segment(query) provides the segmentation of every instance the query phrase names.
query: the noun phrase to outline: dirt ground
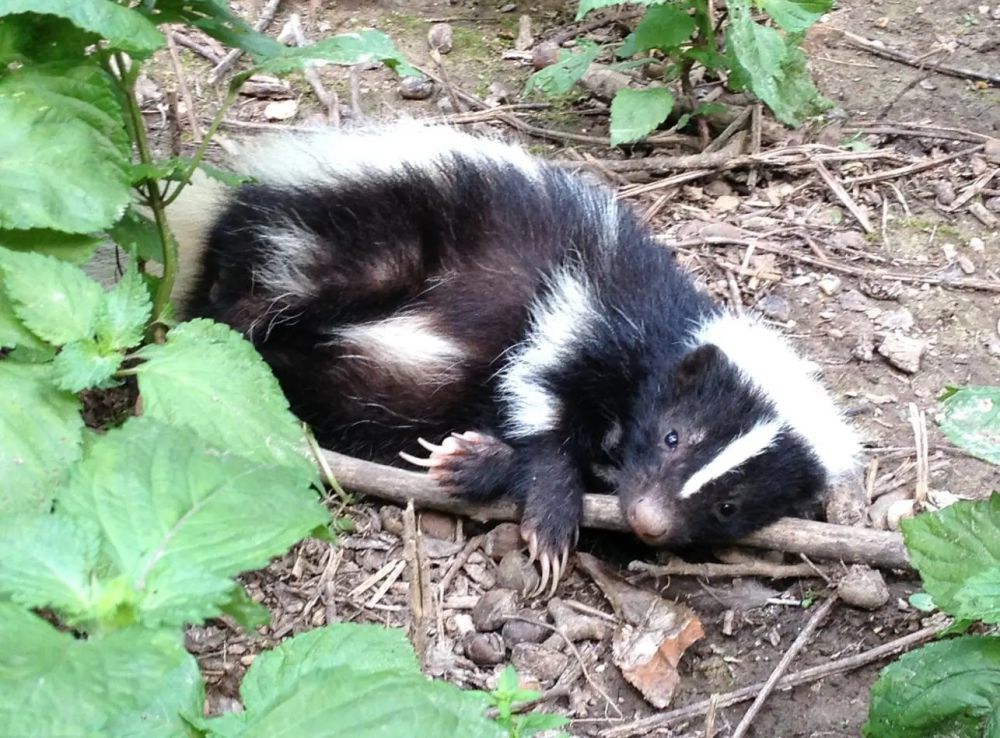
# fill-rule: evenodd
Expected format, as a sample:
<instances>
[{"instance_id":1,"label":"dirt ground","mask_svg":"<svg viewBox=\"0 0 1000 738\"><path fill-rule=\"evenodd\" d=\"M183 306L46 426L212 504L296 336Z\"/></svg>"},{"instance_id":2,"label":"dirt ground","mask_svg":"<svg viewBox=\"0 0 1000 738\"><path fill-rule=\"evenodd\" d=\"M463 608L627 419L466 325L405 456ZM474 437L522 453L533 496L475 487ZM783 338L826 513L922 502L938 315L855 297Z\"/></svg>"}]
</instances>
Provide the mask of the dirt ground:
<instances>
[{"instance_id":1,"label":"dirt ground","mask_svg":"<svg viewBox=\"0 0 1000 738\"><path fill-rule=\"evenodd\" d=\"M981 150L982 135L1000 137L1000 89L885 59L844 42L840 29L928 60L991 73L1000 73L1000 4L842 0L807 40L818 87L836 104L826 127L788 133L789 141L866 146L886 157L829 162L828 166L870 221L870 232L810 167L761 167L751 187L747 169L734 169L626 199L675 244L688 265L717 297L783 324L843 398L866 438L868 492L882 495L869 512L884 523L888 503L912 499L916 475L911 403L928 417L931 503L984 496L1000 487L996 469L956 451L935 427L936 398L947 385L996 384L1000 378L1000 176L977 185L1000 164L1000 153ZM210 682L209 710L237 709L238 682L254 654L287 636L337 619L411 625L398 510L366 501L348 510L357 527L337 548L307 540L269 568L245 577L250 593L273 612L273 624L250 636L222 621L190 630L189 641ZM308 38L370 26L387 32L414 63L430 68L426 35L432 20L451 23L454 49L443 60L452 88L517 103L531 66L513 50L520 15L530 16L536 42L570 26L575 2L285 1L268 29L275 36L292 12L300 13ZM628 573L629 581L689 604L700 617L706 634L680 661L680 683L669 710L765 680L813 612L800 604L827 592L823 579L653 579ZM470 608L498 580L497 560L470 543L488 527L433 513L422 524L434 583L455 569L424 651L427 672L469 687L492 688L500 666L479 666L466 656ZM880 662L771 695L747 735L780 738L859 735ZM606 639L563 650L566 662L585 671L541 706L573 717L571 735L594 736L656 711L619 675ZM790 669L795 671L861 652L922 627L926 616L906 604L920 584L911 577L888 571L889 601L871 612L839 604ZM316 124L324 110L301 80L241 98L222 129L232 139L275 128ZM404 100L387 70L361 70L354 87L359 108L367 118L434 117L456 112L450 95L438 85L429 101ZM583 90L547 108L517 114L535 126L596 137L607 136L606 103ZM163 147L191 145L183 99L173 111L166 102L179 81L166 63L148 82L146 111ZM570 159L621 159L623 154L598 145L525 136L494 120L475 124L521 140L541 155ZM625 574L628 561L653 556L625 536L585 531L579 544ZM210 62L182 47L180 61L202 125L211 117L220 92L206 82ZM557 596L607 614L612 611L592 580L576 568L564 579ZM920 348L919 366L903 371L878 353L887 336L901 336ZM956 153L956 158L921 172L850 184L850 179ZM345 70L327 69L320 75L349 116L352 86ZM743 701L714 715L714 735L728 736L749 705ZM646 735L706 735L706 718L701 715ZM252 21L264 4L248 0L232 6ZM597 41L621 37L620 23L591 31ZM624 187L655 181L659 175L610 182ZM530 599L519 604L544 617L545 602ZM703 244L705 234L723 234L727 243ZM912 124L936 127L915 136ZM555 677L537 682L542 690L552 687Z\"/></svg>"}]
</instances>

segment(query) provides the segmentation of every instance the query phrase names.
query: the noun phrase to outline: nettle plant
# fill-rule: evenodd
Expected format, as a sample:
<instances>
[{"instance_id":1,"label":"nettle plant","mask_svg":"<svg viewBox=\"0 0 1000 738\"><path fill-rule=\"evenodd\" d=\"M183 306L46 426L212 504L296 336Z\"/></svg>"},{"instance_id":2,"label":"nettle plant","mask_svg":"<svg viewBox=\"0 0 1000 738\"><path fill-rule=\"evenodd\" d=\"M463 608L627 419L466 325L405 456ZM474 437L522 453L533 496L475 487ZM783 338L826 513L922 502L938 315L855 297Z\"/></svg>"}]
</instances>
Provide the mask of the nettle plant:
<instances>
[{"instance_id":1,"label":"nettle plant","mask_svg":"<svg viewBox=\"0 0 1000 738\"><path fill-rule=\"evenodd\" d=\"M932 738L943 735L958 738L991 738L1000 735L1000 508L1000 495L995 492L989 500L957 503L938 512L924 514L903 523L903 534L912 561L922 577L924 592L911 596L911 603L925 610L939 609L956 620L946 633L963 633L974 627L977 633L941 640L911 652L884 669L872 690L869 718L864 730L867 738ZM943 403L941 429L951 440L986 461L1000 465L1000 387L971 387L948 392Z\"/></svg>"},{"instance_id":2,"label":"nettle plant","mask_svg":"<svg viewBox=\"0 0 1000 738\"><path fill-rule=\"evenodd\" d=\"M267 622L268 612L248 597L236 575L261 567L308 535L332 541L343 524L331 519L304 436L270 371L250 344L226 326L199 319L172 327L170 297L178 250L163 213L198 168L222 177L200 161L241 84L255 71L284 74L316 61L345 64L378 60L404 74L407 67L388 38L374 30L336 36L293 50L249 29L221 0L0 0L0 723L4 736L414 736L499 736L562 724L557 716L526 723L510 715L511 689L488 695L425 679L403 633L376 626L335 624L288 640L257 657L240 688L244 712L204 718L204 685L195 660L184 648L183 626L226 615L248 630ZM165 45L164 24L187 24L252 55L253 69L236 75L202 145L191 158L158 159L151 149L134 90L143 63ZM101 243L114 243L130 255L129 266L108 290L80 269ZM92 411L124 398L123 409L94 423ZM492 704L508 719L505 725L484 716Z\"/></svg>"},{"instance_id":3,"label":"nettle plant","mask_svg":"<svg viewBox=\"0 0 1000 738\"><path fill-rule=\"evenodd\" d=\"M806 30L831 8L832 0L743 0L726 0L724 23L713 17L709 0L642 0L637 4L649 6L637 26L612 53L620 60L612 68L627 69L661 58L667 63L663 82L679 81L683 94L691 97L691 71L697 63L710 74L723 80L732 91L748 90L769 107L778 120L794 127L830 106L819 94L808 72L805 55L800 47ZM625 88L617 92L610 109L610 136L612 145L639 141L666 121L675 108L675 94L666 84L639 89ZM605 49L593 43L581 43L578 52L563 52L562 60L532 75L526 91L536 89L548 95L567 94ZM577 21L594 10L624 4L617 0L579 0ZM699 105L691 99L690 112L680 117L679 125L683 125L691 115L709 115L719 107L713 104ZM762 11L771 24L753 19L754 10Z\"/></svg>"}]
</instances>

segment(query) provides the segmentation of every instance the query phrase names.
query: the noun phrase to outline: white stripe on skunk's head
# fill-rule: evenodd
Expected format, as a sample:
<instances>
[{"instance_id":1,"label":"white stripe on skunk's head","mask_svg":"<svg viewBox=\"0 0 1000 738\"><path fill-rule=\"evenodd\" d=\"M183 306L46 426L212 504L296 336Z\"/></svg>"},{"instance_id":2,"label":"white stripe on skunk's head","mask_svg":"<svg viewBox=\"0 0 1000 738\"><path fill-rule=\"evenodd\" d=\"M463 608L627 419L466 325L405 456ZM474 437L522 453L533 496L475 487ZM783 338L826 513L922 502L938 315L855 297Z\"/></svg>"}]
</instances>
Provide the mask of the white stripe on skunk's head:
<instances>
[{"instance_id":1,"label":"white stripe on skunk's head","mask_svg":"<svg viewBox=\"0 0 1000 738\"><path fill-rule=\"evenodd\" d=\"M412 120L402 120L393 124L352 129L319 129L315 132L257 137L244 145L235 164L237 170L253 176L263 184L281 187L335 186L339 183L357 183L385 177L404 176L413 170L438 178L446 178L455 157L477 164L491 164L516 168L531 179L540 175L539 162L522 148L491 138L468 135L455 128L442 125L428 125Z\"/></svg>"},{"instance_id":2,"label":"white stripe on skunk's head","mask_svg":"<svg viewBox=\"0 0 1000 738\"><path fill-rule=\"evenodd\" d=\"M829 475L835 478L856 468L860 446L856 432L835 404L831 395L818 379L816 365L800 356L783 336L753 318L724 313L706 320L699 328L695 338L698 345L711 344L717 346L735 366L746 381L757 387L773 406L779 419L807 442Z\"/></svg>"}]
</instances>

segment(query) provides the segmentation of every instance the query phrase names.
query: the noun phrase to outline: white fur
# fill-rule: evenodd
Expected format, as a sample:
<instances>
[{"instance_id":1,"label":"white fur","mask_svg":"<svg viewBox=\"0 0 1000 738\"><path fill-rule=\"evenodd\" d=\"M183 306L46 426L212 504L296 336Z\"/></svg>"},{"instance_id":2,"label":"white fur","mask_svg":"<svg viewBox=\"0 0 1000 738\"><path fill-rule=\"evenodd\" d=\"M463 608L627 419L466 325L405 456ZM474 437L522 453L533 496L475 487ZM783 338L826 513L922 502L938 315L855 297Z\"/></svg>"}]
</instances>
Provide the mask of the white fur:
<instances>
[{"instance_id":1,"label":"white fur","mask_svg":"<svg viewBox=\"0 0 1000 738\"><path fill-rule=\"evenodd\" d=\"M467 354L462 346L436 330L428 318L417 314L399 314L386 319L336 328L333 332L340 340L348 342L357 348L357 353L353 358L367 360L398 374L411 375L421 380L432 379L445 381L454 374Z\"/></svg>"},{"instance_id":2,"label":"white fur","mask_svg":"<svg viewBox=\"0 0 1000 738\"><path fill-rule=\"evenodd\" d=\"M773 443L784 425L779 421L766 421L757 424L750 430L734 439L708 463L688 478L681 490L680 497L687 498L698 492L708 483L719 478L738 467L750 459L764 453Z\"/></svg>"},{"instance_id":3,"label":"white fur","mask_svg":"<svg viewBox=\"0 0 1000 738\"><path fill-rule=\"evenodd\" d=\"M546 388L542 380L543 374L565 362L582 335L586 335L595 321L600 320L602 314L586 278L575 270L563 267L550 278L550 289L544 298L536 301L530 311L531 324L526 339L514 352L501 378L500 389L508 405L508 418L511 434L516 437L523 437L552 430L557 426L562 409L559 399Z\"/></svg>"},{"instance_id":4,"label":"white fur","mask_svg":"<svg viewBox=\"0 0 1000 738\"><path fill-rule=\"evenodd\" d=\"M308 267L316 263L316 257L324 247L315 232L302 226L287 221L277 223L258 229L258 236L268 250L268 257L262 261L254 275L255 282L272 294L306 297L310 296L315 292L314 276L310 278Z\"/></svg>"},{"instance_id":5,"label":"white fur","mask_svg":"<svg viewBox=\"0 0 1000 738\"><path fill-rule=\"evenodd\" d=\"M744 378L760 389L773 404L779 419L808 443L829 475L836 477L854 469L860 448L855 431L847 422L828 392L816 377L816 366L797 354L782 336L753 318L722 314L703 323L696 334L696 345L714 344L737 366Z\"/></svg>"},{"instance_id":6,"label":"white fur","mask_svg":"<svg viewBox=\"0 0 1000 738\"><path fill-rule=\"evenodd\" d=\"M476 162L493 162L514 166L532 178L538 175L539 165L525 150L494 139L469 136L447 126L431 126L412 120L404 120L390 125L353 130L321 129L314 133L260 137L245 146L239 157L238 169L252 175L265 184L301 187L313 184L335 185L339 182L353 182L388 175L412 168L436 177L447 178L450 156L455 154Z\"/></svg>"}]
</instances>

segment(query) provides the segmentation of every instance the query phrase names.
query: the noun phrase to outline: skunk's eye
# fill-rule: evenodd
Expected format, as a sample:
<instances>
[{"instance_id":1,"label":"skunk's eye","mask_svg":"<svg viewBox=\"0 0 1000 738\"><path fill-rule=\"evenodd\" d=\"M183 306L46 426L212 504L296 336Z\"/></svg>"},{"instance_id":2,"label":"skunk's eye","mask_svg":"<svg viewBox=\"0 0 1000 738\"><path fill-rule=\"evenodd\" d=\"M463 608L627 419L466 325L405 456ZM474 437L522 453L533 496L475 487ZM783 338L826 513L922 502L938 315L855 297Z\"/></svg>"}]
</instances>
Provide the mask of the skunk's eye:
<instances>
[{"instance_id":1,"label":"skunk's eye","mask_svg":"<svg viewBox=\"0 0 1000 738\"><path fill-rule=\"evenodd\" d=\"M714 511L717 517L721 521L725 521L730 519L734 516L738 509L738 507L735 503L726 501L715 504Z\"/></svg>"},{"instance_id":2,"label":"skunk's eye","mask_svg":"<svg viewBox=\"0 0 1000 738\"><path fill-rule=\"evenodd\" d=\"M678 445L679 439L678 433L674 430L672 430L666 434L664 438L664 443L667 448L673 449Z\"/></svg>"}]
</instances>

